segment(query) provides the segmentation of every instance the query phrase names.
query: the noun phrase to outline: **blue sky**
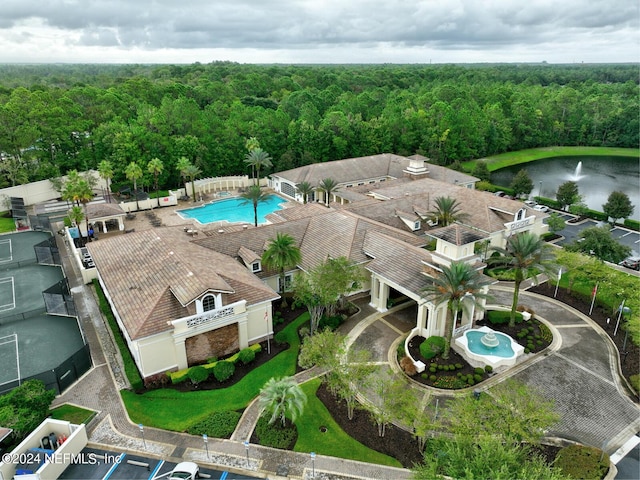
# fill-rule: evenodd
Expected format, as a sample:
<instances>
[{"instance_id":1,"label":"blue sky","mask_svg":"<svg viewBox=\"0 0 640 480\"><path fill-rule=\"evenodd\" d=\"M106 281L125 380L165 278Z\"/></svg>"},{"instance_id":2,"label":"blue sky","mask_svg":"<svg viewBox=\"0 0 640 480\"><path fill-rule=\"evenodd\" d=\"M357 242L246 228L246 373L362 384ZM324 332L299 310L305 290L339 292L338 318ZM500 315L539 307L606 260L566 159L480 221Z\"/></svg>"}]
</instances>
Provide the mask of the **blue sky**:
<instances>
[{"instance_id":1,"label":"blue sky","mask_svg":"<svg viewBox=\"0 0 640 480\"><path fill-rule=\"evenodd\" d=\"M565 0L561 2L543 0L157 0L3 0L0 5L0 62L37 63L59 62L76 63L208 63L219 59L245 63L433 63L527 62L574 63L640 62L640 9L638 0Z\"/></svg>"}]
</instances>

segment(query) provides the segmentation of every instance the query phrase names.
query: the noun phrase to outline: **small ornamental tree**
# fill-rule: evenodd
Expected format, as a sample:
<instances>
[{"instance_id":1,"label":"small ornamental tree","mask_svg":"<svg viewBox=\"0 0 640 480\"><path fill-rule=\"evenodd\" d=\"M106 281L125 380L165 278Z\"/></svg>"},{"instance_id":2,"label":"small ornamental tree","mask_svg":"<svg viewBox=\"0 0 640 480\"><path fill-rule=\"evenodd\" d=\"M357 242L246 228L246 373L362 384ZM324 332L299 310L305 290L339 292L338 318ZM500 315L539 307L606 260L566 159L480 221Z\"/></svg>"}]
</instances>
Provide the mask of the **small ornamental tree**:
<instances>
[{"instance_id":1,"label":"small ornamental tree","mask_svg":"<svg viewBox=\"0 0 640 480\"><path fill-rule=\"evenodd\" d=\"M270 425L279 420L284 427L288 418L294 425L299 416L302 415L307 399L305 394L293 377L285 377L283 378L272 378L266 382L260 392L258 400L261 411L261 416L267 417Z\"/></svg>"},{"instance_id":2,"label":"small ornamental tree","mask_svg":"<svg viewBox=\"0 0 640 480\"><path fill-rule=\"evenodd\" d=\"M528 196L533 189L533 183L528 173L525 169L520 169L514 177L510 185L510 188L513 189L515 197L519 197L523 195Z\"/></svg>"},{"instance_id":3,"label":"small ornamental tree","mask_svg":"<svg viewBox=\"0 0 640 480\"><path fill-rule=\"evenodd\" d=\"M618 218L627 218L632 215L634 211L634 207L631 202L628 195L620 191L615 191L610 194L606 203L602 205L603 211L611 220L611 224L614 225Z\"/></svg>"},{"instance_id":4,"label":"small ornamental tree","mask_svg":"<svg viewBox=\"0 0 640 480\"><path fill-rule=\"evenodd\" d=\"M565 228L565 221L557 212L552 212L547 219L547 223L550 233L555 234Z\"/></svg>"},{"instance_id":5,"label":"small ornamental tree","mask_svg":"<svg viewBox=\"0 0 640 480\"><path fill-rule=\"evenodd\" d=\"M562 207L564 209L573 204L581 201L581 196L580 196L577 183L573 181L568 181L561 184L558 189L556 193L556 198Z\"/></svg>"}]
</instances>

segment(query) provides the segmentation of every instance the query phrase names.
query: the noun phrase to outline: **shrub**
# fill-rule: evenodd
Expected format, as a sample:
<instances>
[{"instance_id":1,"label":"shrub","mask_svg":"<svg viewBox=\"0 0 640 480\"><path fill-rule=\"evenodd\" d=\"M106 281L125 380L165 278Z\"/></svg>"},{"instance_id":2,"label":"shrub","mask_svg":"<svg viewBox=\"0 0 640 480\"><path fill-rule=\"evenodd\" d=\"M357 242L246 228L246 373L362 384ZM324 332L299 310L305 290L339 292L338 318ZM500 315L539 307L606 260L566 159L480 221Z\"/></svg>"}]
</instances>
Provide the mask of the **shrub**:
<instances>
[{"instance_id":1,"label":"shrub","mask_svg":"<svg viewBox=\"0 0 640 480\"><path fill-rule=\"evenodd\" d=\"M341 316L334 316L330 317L324 316L319 320L318 329L321 330L325 328L328 328L333 331L339 327L343 320Z\"/></svg>"},{"instance_id":2,"label":"shrub","mask_svg":"<svg viewBox=\"0 0 640 480\"><path fill-rule=\"evenodd\" d=\"M230 438L236 427L241 417L241 413L234 411L224 411L220 412L214 412L203 420L197 422L187 429L187 433L194 435L206 435L217 438Z\"/></svg>"},{"instance_id":3,"label":"shrub","mask_svg":"<svg viewBox=\"0 0 640 480\"><path fill-rule=\"evenodd\" d=\"M411 358L407 356L404 356L400 362L400 366L401 368L407 375L412 376L416 374L417 372L416 368Z\"/></svg>"},{"instance_id":4,"label":"shrub","mask_svg":"<svg viewBox=\"0 0 640 480\"><path fill-rule=\"evenodd\" d=\"M463 365L459 363L456 363L455 365L456 369L462 369L463 367Z\"/></svg>"},{"instance_id":5,"label":"shrub","mask_svg":"<svg viewBox=\"0 0 640 480\"><path fill-rule=\"evenodd\" d=\"M482 376L481 374L474 374L474 376L473 377L475 382L481 382L483 377Z\"/></svg>"},{"instance_id":6,"label":"shrub","mask_svg":"<svg viewBox=\"0 0 640 480\"><path fill-rule=\"evenodd\" d=\"M188 375L191 382L196 386L207 379L209 375L209 371L201 366L195 366L191 368L190 367Z\"/></svg>"},{"instance_id":7,"label":"shrub","mask_svg":"<svg viewBox=\"0 0 640 480\"><path fill-rule=\"evenodd\" d=\"M297 428L293 425L283 427L280 422L276 422L273 424L269 424L267 417L260 417L257 422L255 432L259 442L262 445L282 449L287 449L293 446L297 437Z\"/></svg>"},{"instance_id":8,"label":"shrub","mask_svg":"<svg viewBox=\"0 0 640 480\"><path fill-rule=\"evenodd\" d=\"M467 383L470 387L471 386L475 385L475 382L473 378L469 378L467 379Z\"/></svg>"},{"instance_id":9,"label":"shrub","mask_svg":"<svg viewBox=\"0 0 640 480\"><path fill-rule=\"evenodd\" d=\"M630 383L637 393L640 392L640 374L630 375Z\"/></svg>"},{"instance_id":10,"label":"shrub","mask_svg":"<svg viewBox=\"0 0 640 480\"><path fill-rule=\"evenodd\" d=\"M435 375L430 375L429 377L430 381L435 382L437 378L437 376Z\"/></svg>"},{"instance_id":11,"label":"shrub","mask_svg":"<svg viewBox=\"0 0 640 480\"><path fill-rule=\"evenodd\" d=\"M405 341L403 340L397 345L397 349L396 354L397 352L397 358L400 359L405 356L406 356L405 345Z\"/></svg>"},{"instance_id":12,"label":"shrub","mask_svg":"<svg viewBox=\"0 0 640 480\"><path fill-rule=\"evenodd\" d=\"M445 341L444 337L436 336L431 336L422 342L419 347L421 355L426 359L430 359L434 357L443 351L445 346Z\"/></svg>"},{"instance_id":13,"label":"shrub","mask_svg":"<svg viewBox=\"0 0 640 480\"><path fill-rule=\"evenodd\" d=\"M421 378L425 379L425 380L429 378L429 377L426 373L422 373L421 376Z\"/></svg>"},{"instance_id":14,"label":"shrub","mask_svg":"<svg viewBox=\"0 0 640 480\"><path fill-rule=\"evenodd\" d=\"M484 373L484 369L480 367L476 367L475 369L474 367L474 374L479 375L485 374Z\"/></svg>"},{"instance_id":15,"label":"shrub","mask_svg":"<svg viewBox=\"0 0 640 480\"><path fill-rule=\"evenodd\" d=\"M249 348L245 348L240 351L238 357L239 361L240 361L245 365L251 362L255 359L255 351Z\"/></svg>"},{"instance_id":16,"label":"shrub","mask_svg":"<svg viewBox=\"0 0 640 480\"><path fill-rule=\"evenodd\" d=\"M484 367L484 371L487 373L492 373L493 371L493 367L491 365L487 365Z\"/></svg>"},{"instance_id":17,"label":"shrub","mask_svg":"<svg viewBox=\"0 0 640 480\"><path fill-rule=\"evenodd\" d=\"M218 361L213 368L213 372L215 377L219 382L223 382L230 378L234 374L235 370L235 366L233 363L226 361Z\"/></svg>"},{"instance_id":18,"label":"shrub","mask_svg":"<svg viewBox=\"0 0 640 480\"><path fill-rule=\"evenodd\" d=\"M286 332L285 331L281 331L277 333L276 333L274 337L274 341L278 344L281 345L288 344Z\"/></svg>"},{"instance_id":19,"label":"shrub","mask_svg":"<svg viewBox=\"0 0 640 480\"><path fill-rule=\"evenodd\" d=\"M436 373L437 371L437 367L430 367L429 369L430 373Z\"/></svg>"},{"instance_id":20,"label":"shrub","mask_svg":"<svg viewBox=\"0 0 640 480\"><path fill-rule=\"evenodd\" d=\"M602 455L602 451L596 448L579 445L571 445L560 450L556 458L554 465L562 470L564 474L572 478L590 480L599 480L603 478L608 470L610 460L607 454Z\"/></svg>"}]
</instances>

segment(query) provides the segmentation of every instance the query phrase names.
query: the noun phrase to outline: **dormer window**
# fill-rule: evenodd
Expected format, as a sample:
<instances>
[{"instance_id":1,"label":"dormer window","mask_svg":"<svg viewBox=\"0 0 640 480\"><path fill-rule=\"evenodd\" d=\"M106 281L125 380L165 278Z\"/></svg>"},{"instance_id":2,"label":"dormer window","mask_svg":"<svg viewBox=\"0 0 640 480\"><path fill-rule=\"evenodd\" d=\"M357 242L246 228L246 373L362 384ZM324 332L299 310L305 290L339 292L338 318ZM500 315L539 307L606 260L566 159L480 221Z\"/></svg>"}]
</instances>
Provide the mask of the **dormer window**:
<instances>
[{"instance_id":1,"label":"dormer window","mask_svg":"<svg viewBox=\"0 0 640 480\"><path fill-rule=\"evenodd\" d=\"M251 264L251 268L252 272L256 273L261 271L261 263L260 261L256 261Z\"/></svg>"},{"instance_id":2,"label":"dormer window","mask_svg":"<svg viewBox=\"0 0 640 480\"><path fill-rule=\"evenodd\" d=\"M413 230L416 231L420 230L421 226L421 222L419 221L415 221L414 223Z\"/></svg>"},{"instance_id":3,"label":"dormer window","mask_svg":"<svg viewBox=\"0 0 640 480\"><path fill-rule=\"evenodd\" d=\"M518 210L518 212L516 213L514 221L518 221L523 220L526 216L526 211L523 207L522 209Z\"/></svg>"},{"instance_id":4,"label":"dormer window","mask_svg":"<svg viewBox=\"0 0 640 480\"><path fill-rule=\"evenodd\" d=\"M202 306L204 312L208 311L217 309L216 308L216 299L214 295L206 295L202 300Z\"/></svg>"}]
</instances>

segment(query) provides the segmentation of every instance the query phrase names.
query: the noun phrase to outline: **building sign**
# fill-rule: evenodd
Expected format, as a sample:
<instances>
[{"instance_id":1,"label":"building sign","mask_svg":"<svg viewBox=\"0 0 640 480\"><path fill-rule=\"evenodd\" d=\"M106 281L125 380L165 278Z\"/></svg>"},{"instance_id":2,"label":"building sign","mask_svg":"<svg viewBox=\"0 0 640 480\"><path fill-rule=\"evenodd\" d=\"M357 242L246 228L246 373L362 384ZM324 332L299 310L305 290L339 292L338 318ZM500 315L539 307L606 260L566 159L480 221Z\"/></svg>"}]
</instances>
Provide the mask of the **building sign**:
<instances>
[{"instance_id":1,"label":"building sign","mask_svg":"<svg viewBox=\"0 0 640 480\"><path fill-rule=\"evenodd\" d=\"M507 229L509 234L513 233L514 231L521 230L533 224L535 220L535 216L531 216L522 220L512 222L505 224L506 229Z\"/></svg>"},{"instance_id":2,"label":"building sign","mask_svg":"<svg viewBox=\"0 0 640 480\"><path fill-rule=\"evenodd\" d=\"M234 314L234 307L233 306L210 311L204 313L193 317L186 320L186 324L188 328L194 328L210 322L217 319L232 315Z\"/></svg>"}]
</instances>

